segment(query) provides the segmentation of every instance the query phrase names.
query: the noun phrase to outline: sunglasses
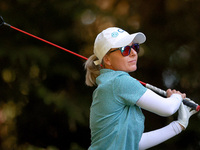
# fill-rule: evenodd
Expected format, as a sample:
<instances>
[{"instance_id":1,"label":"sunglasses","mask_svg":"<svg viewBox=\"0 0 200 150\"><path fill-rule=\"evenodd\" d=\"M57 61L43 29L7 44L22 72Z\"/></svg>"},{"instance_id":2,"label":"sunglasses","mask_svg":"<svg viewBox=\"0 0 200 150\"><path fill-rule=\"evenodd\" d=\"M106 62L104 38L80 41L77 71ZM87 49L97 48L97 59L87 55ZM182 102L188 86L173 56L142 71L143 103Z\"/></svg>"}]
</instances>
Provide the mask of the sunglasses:
<instances>
[{"instance_id":1,"label":"sunglasses","mask_svg":"<svg viewBox=\"0 0 200 150\"><path fill-rule=\"evenodd\" d=\"M132 47L138 54L140 49L139 46L139 44L137 43L135 44L130 45L132 46L125 46L114 50L110 51L110 53L114 52L118 50L120 50L122 55L124 56L128 56L130 54L131 50Z\"/></svg>"}]
</instances>

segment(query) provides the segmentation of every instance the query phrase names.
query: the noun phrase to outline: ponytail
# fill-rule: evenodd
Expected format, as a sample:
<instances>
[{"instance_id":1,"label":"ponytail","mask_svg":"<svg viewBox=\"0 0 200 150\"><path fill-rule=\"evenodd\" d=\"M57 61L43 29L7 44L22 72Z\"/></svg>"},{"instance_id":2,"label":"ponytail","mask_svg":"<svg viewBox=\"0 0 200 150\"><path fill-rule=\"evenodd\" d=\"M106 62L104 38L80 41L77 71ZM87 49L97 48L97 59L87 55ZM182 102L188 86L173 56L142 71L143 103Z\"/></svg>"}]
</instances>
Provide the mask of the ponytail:
<instances>
[{"instance_id":1,"label":"ponytail","mask_svg":"<svg viewBox=\"0 0 200 150\"><path fill-rule=\"evenodd\" d=\"M98 59L94 54L92 55L91 55L85 63L86 74L86 78L85 82L87 86L91 86L91 87L96 85L96 78L100 75L100 71L101 67L100 65L96 65L95 66L94 61Z\"/></svg>"}]
</instances>

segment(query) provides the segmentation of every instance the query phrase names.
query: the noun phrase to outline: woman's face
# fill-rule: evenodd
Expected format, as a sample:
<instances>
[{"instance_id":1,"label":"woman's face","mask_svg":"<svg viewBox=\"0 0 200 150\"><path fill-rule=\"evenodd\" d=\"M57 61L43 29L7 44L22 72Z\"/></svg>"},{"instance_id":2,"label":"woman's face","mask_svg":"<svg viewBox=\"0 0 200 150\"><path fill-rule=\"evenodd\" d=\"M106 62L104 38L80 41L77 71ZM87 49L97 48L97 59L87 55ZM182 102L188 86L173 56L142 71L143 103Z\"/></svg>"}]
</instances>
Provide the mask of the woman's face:
<instances>
[{"instance_id":1,"label":"woman's face","mask_svg":"<svg viewBox=\"0 0 200 150\"><path fill-rule=\"evenodd\" d=\"M105 68L110 69L117 71L133 72L134 71L137 69L137 63L138 55L136 51L132 48L131 47L131 51L129 55L127 56L122 56L121 51L119 50L115 51L111 53L109 53L106 55L105 55L103 59L104 61ZM134 43L130 43L129 46L130 46ZM110 51L114 50L115 49L111 49Z\"/></svg>"}]
</instances>

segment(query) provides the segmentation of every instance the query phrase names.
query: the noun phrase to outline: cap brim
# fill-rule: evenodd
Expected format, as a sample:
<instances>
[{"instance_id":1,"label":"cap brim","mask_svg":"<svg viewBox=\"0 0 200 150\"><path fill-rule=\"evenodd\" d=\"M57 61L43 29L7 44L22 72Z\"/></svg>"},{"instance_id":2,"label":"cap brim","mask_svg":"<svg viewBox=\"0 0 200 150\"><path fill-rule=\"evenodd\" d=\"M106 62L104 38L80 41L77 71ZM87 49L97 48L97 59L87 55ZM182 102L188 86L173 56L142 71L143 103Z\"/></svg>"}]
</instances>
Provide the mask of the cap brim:
<instances>
[{"instance_id":1,"label":"cap brim","mask_svg":"<svg viewBox=\"0 0 200 150\"><path fill-rule=\"evenodd\" d=\"M131 42L142 44L143 43L146 41L146 37L143 33L139 32L137 33L136 33L129 35L126 36L120 40L114 45L113 44L112 48L117 48L129 45Z\"/></svg>"}]
</instances>

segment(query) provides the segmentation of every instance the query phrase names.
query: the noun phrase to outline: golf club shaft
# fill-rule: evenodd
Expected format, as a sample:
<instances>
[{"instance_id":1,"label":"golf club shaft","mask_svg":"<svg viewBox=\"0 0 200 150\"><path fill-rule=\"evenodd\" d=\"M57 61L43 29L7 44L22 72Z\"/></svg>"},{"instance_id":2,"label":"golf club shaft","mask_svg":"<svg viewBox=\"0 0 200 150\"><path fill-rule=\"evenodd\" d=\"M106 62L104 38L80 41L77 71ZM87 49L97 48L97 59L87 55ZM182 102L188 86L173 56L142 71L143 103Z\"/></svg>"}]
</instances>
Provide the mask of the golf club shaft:
<instances>
[{"instance_id":1,"label":"golf club shaft","mask_svg":"<svg viewBox=\"0 0 200 150\"><path fill-rule=\"evenodd\" d=\"M81 55L71 51L58 45L43 39L39 37L22 30L10 25L5 22L4 21L1 15L0 18L0 26L5 25L13 29L30 36L46 43L56 47L70 53L83 59L87 60L88 58L85 57ZM158 93L159 94L163 96L166 96L166 92L163 90L151 85L138 80L141 84L149 89L153 90L153 91ZM197 111L199 111L200 110L200 106L198 104L191 102L189 98L187 98L183 100L183 103L188 106Z\"/></svg>"},{"instance_id":2,"label":"golf club shaft","mask_svg":"<svg viewBox=\"0 0 200 150\"><path fill-rule=\"evenodd\" d=\"M43 39L39 37L29 33L20 29L10 25L4 22L4 25L6 25L13 29L25 34L37 39L51 45L63 50L77 56L83 59L87 60L87 58L81 55L71 51L58 45Z\"/></svg>"}]
</instances>

